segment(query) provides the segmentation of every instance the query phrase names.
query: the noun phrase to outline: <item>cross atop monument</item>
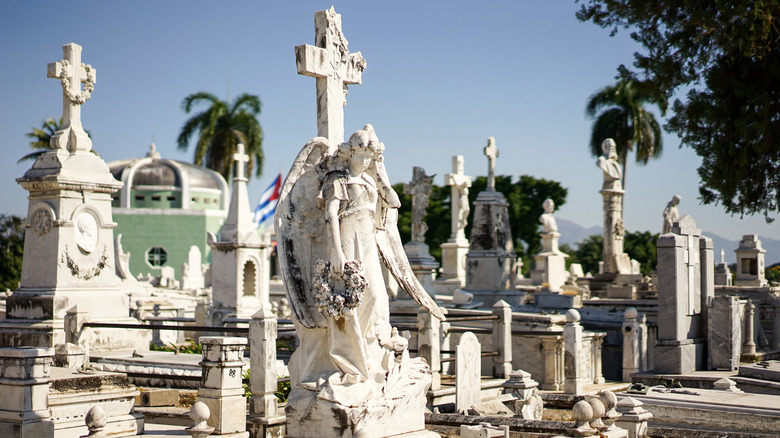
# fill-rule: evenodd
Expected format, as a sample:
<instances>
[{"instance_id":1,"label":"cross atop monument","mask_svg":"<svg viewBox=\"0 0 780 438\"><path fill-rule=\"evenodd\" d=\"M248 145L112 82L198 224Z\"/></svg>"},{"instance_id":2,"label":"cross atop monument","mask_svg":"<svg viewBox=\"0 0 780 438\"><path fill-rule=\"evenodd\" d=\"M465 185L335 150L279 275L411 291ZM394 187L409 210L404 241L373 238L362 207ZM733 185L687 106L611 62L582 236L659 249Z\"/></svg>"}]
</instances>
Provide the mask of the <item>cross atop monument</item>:
<instances>
[{"instance_id":1,"label":"cross atop monument","mask_svg":"<svg viewBox=\"0 0 780 438\"><path fill-rule=\"evenodd\" d=\"M413 178L411 182L403 185L403 193L412 196L411 240L420 243L425 243L425 234L428 228L426 223L423 221L432 191L432 180L435 175L428 176L422 167L415 166L413 169Z\"/></svg>"},{"instance_id":2,"label":"cross atop monument","mask_svg":"<svg viewBox=\"0 0 780 438\"><path fill-rule=\"evenodd\" d=\"M499 156L499 152L495 144L495 137L488 137L488 145L484 148L483 152L488 158L488 172L487 191L495 191L495 162L498 156Z\"/></svg>"},{"instance_id":3,"label":"cross atop monument","mask_svg":"<svg viewBox=\"0 0 780 438\"><path fill-rule=\"evenodd\" d=\"M315 12L315 46L301 45L295 47L298 74L316 77L318 136L327 137L332 147L336 146L344 141L344 117L343 108L346 104L347 85L352 84L360 84L362 80L362 73L367 65L360 52L349 53L348 43L341 30L341 17L332 6L329 10Z\"/></svg>"},{"instance_id":4,"label":"cross atop monument","mask_svg":"<svg viewBox=\"0 0 780 438\"><path fill-rule=\"evenodd\" d=\"M64 59L47 65L47 77L60 79L63 90L63 125L50 140L52 148L68 150L73 152L77 150L88 151L92 149L92 143L89 137L83 129L81 122L81 104L85 103L91 96L96 78L96 70L90 66L81 62L81 55L82 47L74 42L63 46ZM85 83L84 90L81 90L81 83Z\"/></svg>"},{"instance_id":5,"label":"cross atop monument","mask_svg":"<svg viewBox=\"0 0 780 438\"><path fill-rule=\"evenodd\" d=\"M249 161L249 156L245 152L245 147L243 143L239 143L237 146L237 152L232 155L233 160L235 161L235 165L236 169L234 180L238 180L238 179L246 181L245 172L246 163Z\"/></svg>"}]
</instances>

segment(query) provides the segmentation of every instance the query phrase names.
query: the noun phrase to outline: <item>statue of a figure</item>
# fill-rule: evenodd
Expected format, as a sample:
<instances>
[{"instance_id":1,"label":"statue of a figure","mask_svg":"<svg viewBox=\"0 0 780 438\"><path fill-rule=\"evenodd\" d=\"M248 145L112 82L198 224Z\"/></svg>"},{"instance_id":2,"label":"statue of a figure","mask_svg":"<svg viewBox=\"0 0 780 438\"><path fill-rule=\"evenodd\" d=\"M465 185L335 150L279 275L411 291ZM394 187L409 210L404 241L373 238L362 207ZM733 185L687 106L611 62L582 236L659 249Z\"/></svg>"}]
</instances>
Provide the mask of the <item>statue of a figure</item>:
<instances>
[{"instance_id":1,"label":"statue of a figure","mask_svg":"<svg viewBox=\"0 0 780 438\"><path fill-rule=\"evenodd\" d=\"M678 195L674 195L672 199L668 202L663 212L663 219L662 234L670 233L674 222L678 220L680 216L677 207L682 198Z\"/></svg>"},{"instance_id":2,"label":"statue of a figure","mask_svg":"<svg viewBox=\"0 0 780 438\"><path fill-rule=\"evenodd\" d=\"M558 232L557 222L553 214L555 207L553 200L548 197L543 203L543 208L545 213L540 216L539 220L543 225L543 232L545 233Z\"/></svg>"},{"instance_id":3,"label":"statue of a figure","mask_svg":"<svg viewBox=\"0 0 780 438\"><path fill-rule=\"evenodd\" d=\"M380 263L384 263L403 289L441 320L444 314L416 279L406 258L397 228L397 210L401 203L390 185L383 161L384 145L379 141L370 124L350 136L350 140L336 147L321 136L309 141L298 155L283 185L275 218L280 264L300 345L289 361L292 388L289 405L298 410L311 409L316 400L338 403L342 406L360 406L386 392L390 376L424 366L424 362L411 359L402 366L394 357L398 354L399 336L393 336L389 320L389 299Z\"/></svg>"},{"instance_id":4,"label":"statue of a figure","mask_svg":"<svg viewBox=\"0 0 780 438\"><path fill-rule=\"evenodd\" d=\"M621 182L622 176L622 170L618 158L616 145L613 139L609 138L602 142L601 148L602 146L603 155L599 157L596 164L604 173L604 180L602 189L607 190L622 190L622 186Z\"/></svg>"},{"instance_id":5,"label":"statue of a figure","mask_svg":"<svg viewBox=\"0 0 780 438\"><path fill-rule=\"evenodd\" d=\"M467 220L470 213L470 208L468 196L469 196L469 187L464 184L462 185L456 186L459 193L458 206L459 204L458 217L458 230L465 230L467 224Z\"/></svg>"},{"instance_id":6,"label":"statue of a figure","mask_svg":"<svg viewBox=\"0 0 780 438\"><path fill-rule=\"evenodd\" d=\"M427 209L432 191L432 182L435 175L426 175L423 168L415 166L413 169L413 180L408 184L404 184L403 189L404 193L412 196L412 212L411 235L411 240L415 242L425 243L425 237L428 227L424 219L427 213Z\"/></svg>"}]
</instances>

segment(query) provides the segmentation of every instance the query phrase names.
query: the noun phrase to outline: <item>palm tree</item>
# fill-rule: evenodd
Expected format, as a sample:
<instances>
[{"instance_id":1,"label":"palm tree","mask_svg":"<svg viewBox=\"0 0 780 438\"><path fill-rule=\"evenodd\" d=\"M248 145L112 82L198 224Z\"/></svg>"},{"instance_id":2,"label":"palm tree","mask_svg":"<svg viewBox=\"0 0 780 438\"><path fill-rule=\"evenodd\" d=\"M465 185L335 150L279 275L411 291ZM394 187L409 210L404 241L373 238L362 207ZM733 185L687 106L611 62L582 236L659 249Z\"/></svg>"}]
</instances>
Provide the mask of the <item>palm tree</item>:
<instances>
[{"instance_id":1,"label":"palm tree","mask_svg":"<svg viewBox=\"0 0 780 438\"><path fill-rule=\"evenodd\" d=\"M25 134L29 138L33 139L30 143L30 145L35 151L24 156L16 162L19 163L30 160L34 161L41 155L48 151L51 147L50 140L58 130L62 129L62 117L56 120L50 117L44 120L41 129L33 127L31 131ZM86 134L91 138L90 132L85 130ZM100 155L92 149L91 152L97 155Z\"/></svg>"},{"instance_id":2,"label":"palm tree","mask_svg":"<svg viewBox=\"0 0 780 438\"><path fill-rule=\"evenodd\" d=\"M601 144L607 137L615 140L620 162L623 168L623 178L622 185L625 190L626 166L629 152L636 151L636 164L646 165L651 158L660 158L663 149L661 127L653 114L644 108L644 104L657 104L663 115L666 109L666 100L651 92L649 85L628 80L620 80L617 84L611 85L599 90L589 97L586 108L587 117L594 118L589 149L594 156L602 155Z\"/></svg>"},{"instance_id":3,"label":"palm tree","mask_svg":"<svg viewBox=\"0 0 780 438\"><path fill-rule=\"evenodd\" d=\"M58 121L53 118L45 119L40 129L33 127L31 131L25 134L29 138L33 139L30 143L30 145L35 151L24 156L16 162L19 163L30 160L34 160L51 148L50 143L51 137L59 130L62 123L62 118L60 117Z\"/></svg>"},{"instance_id":4,"label":"palm tree","mask_svg":"<svg viewBox=\"0 0 780 438\"><path fill-rule=\"evenodd\" d=\"M251 174L253 167L257 177L261 175L263 162L262 139L262 129L257 118L261 109L261 103L259 97L245 93L240 95L232 102L220 100L212 94L205 92L198 92L185 97L182 103L183 110L188 114L195 105L205 102L211 104L208 108L187 120L182 128L177 141L180 150L187 150L190 138L199 131L199 137L196 144L194 159L196 165L205 166L216 170L229 180L233 171L233 155L236 151L238 143L244 143L248 157L247 173Z\"/></svg>"}]
</instances>

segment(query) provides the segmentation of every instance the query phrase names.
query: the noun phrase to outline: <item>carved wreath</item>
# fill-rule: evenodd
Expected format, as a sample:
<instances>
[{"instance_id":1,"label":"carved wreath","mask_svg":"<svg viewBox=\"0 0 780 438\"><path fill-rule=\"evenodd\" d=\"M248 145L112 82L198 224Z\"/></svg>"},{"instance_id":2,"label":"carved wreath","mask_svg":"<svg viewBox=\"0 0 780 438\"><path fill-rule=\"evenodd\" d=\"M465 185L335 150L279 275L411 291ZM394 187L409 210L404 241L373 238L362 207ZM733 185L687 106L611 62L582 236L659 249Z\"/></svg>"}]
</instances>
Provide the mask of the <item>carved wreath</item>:
<instances>
[{"instance_id":1,"label":"carved wreath","mask_svg":"<svg viewBox=\"0 0 780 438\"><path fill-rule=\"evenodd\" d=\"M91 65L82 63L81 66L86 70L86 79L84 85L84 90L74 95L70 89L70 84L71 76L65 76L61 78L61 84L65 94L71 102L79 105L84 103L91 98L91 93L94 89L94 78L90 73L92 69ZM68 60L64 59L61 62L63 67L63 71L68 71L70 64Z\"/></svg>"},{"instance_id":2,"label":"carved wreath","mask_svg":"<svg viewBox=\"0 0 780 438\"><path fill-rule=\"evenodd\" d=\"M361 302L368 283L362 273L362 263L357 260L348 261L345 265L342 278L333 278L330 272L330 262L319 259L315 262L313 278L313 291L316 304L319 310L334 318L351 316L352 312ZM344 291L334 287L336 282L344 282Z\"/></svg>"},{"instance_id":3,"label":"carved wreath","mask_svg":"<svg viewBox=\"0 0 780 438\"><path fill-rule=\"evenodd\" d=\"M67 247L62 257L67 266L70 270L72 275L83 280L88 280L97 276L108 264L107 249L104 247L103 253L95 266L88 269L81 268L70 256Z\"/></svg>"}]
</instances>

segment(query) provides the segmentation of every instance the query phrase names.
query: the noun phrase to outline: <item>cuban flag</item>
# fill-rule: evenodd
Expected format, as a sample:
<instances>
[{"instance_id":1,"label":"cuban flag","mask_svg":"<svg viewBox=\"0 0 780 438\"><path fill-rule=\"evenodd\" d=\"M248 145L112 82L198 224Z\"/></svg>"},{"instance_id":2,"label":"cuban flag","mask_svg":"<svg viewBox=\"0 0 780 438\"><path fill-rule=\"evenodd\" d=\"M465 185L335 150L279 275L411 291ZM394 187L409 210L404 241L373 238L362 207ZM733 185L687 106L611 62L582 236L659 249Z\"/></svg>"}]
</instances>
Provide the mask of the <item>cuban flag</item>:
<instances>
[{"instance_id":1,"label":"cuban flag","mask_svg":"<svg viewBox=\"0 0 780 438\"><path fill-rule=\"evenodd\" d=\"M256 228L259 228L265 221L273 216L277 205L282 184L282 175L280 173L262 195L254 212L254 221Z\"/></svg>"}]
</instances>

